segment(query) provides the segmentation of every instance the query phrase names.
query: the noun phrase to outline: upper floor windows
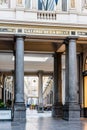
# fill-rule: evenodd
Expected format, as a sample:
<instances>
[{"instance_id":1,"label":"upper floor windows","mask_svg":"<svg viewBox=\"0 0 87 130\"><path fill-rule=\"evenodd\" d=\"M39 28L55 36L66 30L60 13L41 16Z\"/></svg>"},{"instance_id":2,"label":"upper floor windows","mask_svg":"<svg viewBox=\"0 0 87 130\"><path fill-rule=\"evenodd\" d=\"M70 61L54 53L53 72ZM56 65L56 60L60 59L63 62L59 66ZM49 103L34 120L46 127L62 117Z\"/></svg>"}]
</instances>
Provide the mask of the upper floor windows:
<instances>
[{"instance_id":1,"label":"upper floor windows","mask_svg":"<svg viewBox=\"0 0 87 130\"><path fill-rule=\"evenodd\" d=\"M67 11L67 5L68 1L67 3L68 0L0 0L0 8L10 8L11 6L16 8L17 7L22 7L28 9L35 9L35 8L39 10L53 11L57 9L56 8L57 4L60 9L61 7L61 11ZM72 6L74 6L74 3L72 2ZM11 5L14 4L14 6ZM71 1L75 1L73 0L72 0Z\"/></svg>"},{"instance_id":2,"label":"upper floor windows","mask_svg":"<svg viewBox=\"0 0 87 130\"><path fill-rule=\"evenodd\" d=\"M38 0L38 9L41 10L54 10L55 0Z\"/></svg>"},{"instance_id":3,"label":"upper floor windows","mask_svg":"<svg viewBox=\"0 0 87 130\"><path fill-rule=\"evenodd\" d=\"M9 7L9 0L0 0L0 8L4 8L2 7L7 8Z\"/></svg>"},{"instance_id":4,"label":"upper floor windows","mask_svg":"<svg viewBox=\"0 0 87 130\"><path fill-rule=\"evenodd\" d=\"M62 0L62 11L67 11L67 0Z\"/></svg>"},{"instance_id":5,"label":"upper floor windows","mask_svg":"<svg viewBox=\"0 0 87 130\"><path fill-rule=\"evenodd\" d=\"M63 11L67 11L67 0L38 0L38 9L41 10L47 10L51 11L55 10L55 7L59 4L60 7L61 5L61 10Z\"/></svg>"}]
</instances>

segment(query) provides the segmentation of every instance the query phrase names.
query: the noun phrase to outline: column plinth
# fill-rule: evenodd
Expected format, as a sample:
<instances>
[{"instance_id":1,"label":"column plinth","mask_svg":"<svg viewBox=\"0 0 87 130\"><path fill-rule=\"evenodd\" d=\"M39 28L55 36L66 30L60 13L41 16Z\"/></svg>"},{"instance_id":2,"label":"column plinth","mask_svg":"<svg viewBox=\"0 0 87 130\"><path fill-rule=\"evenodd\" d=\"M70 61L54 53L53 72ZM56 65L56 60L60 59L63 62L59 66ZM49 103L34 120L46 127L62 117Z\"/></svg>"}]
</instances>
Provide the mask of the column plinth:
<instances>
[{"instance_id":1,"label":"column plinth","mask_svg":"<svg viewBox=\"0 0 87 130\"><path fill-rule=\"evenodd\" d=\"M61 102L57 102L56 104L53 104L52 111L52 116L55 117L62 117L63 113L62 109L63 107Z\"/></svg>"}]
</instances>

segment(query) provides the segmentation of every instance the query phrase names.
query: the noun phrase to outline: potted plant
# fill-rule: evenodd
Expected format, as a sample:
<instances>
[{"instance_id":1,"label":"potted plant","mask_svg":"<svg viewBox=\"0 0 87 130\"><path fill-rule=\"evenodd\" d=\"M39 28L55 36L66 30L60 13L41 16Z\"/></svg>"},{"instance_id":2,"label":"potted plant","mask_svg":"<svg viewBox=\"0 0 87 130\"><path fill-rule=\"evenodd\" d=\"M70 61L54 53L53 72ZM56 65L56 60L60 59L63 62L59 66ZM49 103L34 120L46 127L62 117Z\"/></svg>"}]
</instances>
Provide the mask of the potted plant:
<instances>
[{"instance_id":1,"label":"potted plant","mask_svg":"<svg viewBox=\"0 0 87 130\"><path fill-rule=\"evenodd\" d=\"M0 100L0 107L1 109L6 108L6 106L2 100Z\"/></svg>"}]
</instances>

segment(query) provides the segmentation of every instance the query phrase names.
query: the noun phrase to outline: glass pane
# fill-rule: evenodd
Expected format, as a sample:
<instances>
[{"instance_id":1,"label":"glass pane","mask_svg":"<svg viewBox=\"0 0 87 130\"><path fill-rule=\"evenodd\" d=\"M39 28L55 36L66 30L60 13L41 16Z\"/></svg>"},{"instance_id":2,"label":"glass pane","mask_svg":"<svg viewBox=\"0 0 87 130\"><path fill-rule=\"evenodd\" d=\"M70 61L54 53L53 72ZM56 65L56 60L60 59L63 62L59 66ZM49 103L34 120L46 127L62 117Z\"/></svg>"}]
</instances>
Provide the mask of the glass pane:
<instances>
[{"instance_id":1,"label":"glass pane","mask_svg":"<svg viewBox=\"0 0 87 130\"><path fill-rule=\"evenodd\" d=\"M67 0L62 0L62 11L67 11Z\"/></svg>"}]
</instances>

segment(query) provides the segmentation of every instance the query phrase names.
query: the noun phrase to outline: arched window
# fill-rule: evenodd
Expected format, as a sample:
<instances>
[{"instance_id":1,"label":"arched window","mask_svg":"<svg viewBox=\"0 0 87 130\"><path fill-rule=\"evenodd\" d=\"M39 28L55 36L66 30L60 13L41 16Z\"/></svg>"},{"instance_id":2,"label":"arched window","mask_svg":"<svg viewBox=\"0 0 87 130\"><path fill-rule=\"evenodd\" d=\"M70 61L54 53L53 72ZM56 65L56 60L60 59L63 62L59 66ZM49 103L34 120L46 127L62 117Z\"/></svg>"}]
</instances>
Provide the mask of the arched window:
<instances>
[{"instance_id":1,"label":"arched window","mask_svg":"<svg viewBox=\"0 0 87 130\"><path fill-rule=\"evenodd\" d=\"M62 11L67 11L67 0L62 0Z\"/></svg>"}]
</instances>

